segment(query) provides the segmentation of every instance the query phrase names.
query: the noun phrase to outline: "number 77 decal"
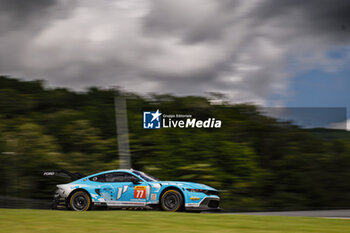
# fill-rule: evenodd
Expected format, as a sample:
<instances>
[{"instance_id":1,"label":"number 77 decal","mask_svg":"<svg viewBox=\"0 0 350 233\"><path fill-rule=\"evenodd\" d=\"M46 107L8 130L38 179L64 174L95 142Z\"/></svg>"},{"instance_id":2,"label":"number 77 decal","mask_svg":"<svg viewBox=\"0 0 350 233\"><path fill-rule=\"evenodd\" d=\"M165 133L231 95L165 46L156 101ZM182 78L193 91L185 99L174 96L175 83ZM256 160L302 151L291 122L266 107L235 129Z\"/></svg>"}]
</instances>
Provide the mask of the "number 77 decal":
<instances>
[{"instance_id":1,"label":"number 77 decal","mask_svg":"<svg viewBox=\"0 0 350 233\"><path fill-rule=\"evenodd\" d=\"M141 199L145 199L146 197L146 186L135 186L134 193L134 198Z\"/></svg>"}]
</instances>

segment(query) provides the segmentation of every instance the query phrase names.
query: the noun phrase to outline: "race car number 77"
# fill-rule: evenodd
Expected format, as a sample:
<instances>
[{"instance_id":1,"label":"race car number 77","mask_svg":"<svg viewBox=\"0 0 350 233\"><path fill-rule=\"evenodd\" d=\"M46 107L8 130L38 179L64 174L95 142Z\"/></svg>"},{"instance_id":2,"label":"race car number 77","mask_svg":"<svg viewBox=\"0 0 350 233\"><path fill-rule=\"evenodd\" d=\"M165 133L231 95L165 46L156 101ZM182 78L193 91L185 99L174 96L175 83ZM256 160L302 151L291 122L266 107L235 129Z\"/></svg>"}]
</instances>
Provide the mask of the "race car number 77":
<instances>
[{"instance_id":1,"label":"race car number 77","mask_svg":"<svg viewBox=\"0 0 350 233\"><path fill-rule=\"evenodd\" d=\"M134 198L142 199L146 198L146 186L135 186L134 194Z\"/></svg>"}]
</instances>

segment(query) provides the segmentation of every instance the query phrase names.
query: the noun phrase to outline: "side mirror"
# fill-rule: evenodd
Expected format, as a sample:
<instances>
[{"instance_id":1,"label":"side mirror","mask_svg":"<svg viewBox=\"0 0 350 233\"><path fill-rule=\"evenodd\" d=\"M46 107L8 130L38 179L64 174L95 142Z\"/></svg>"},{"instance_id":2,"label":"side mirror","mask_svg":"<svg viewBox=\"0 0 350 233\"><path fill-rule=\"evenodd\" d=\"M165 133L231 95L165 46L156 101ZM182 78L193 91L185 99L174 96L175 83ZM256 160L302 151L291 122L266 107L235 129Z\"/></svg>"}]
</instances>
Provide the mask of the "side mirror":
<instances>
[{"instance_id":1,"label":"side mirror","mask_svg":"<svg viewBox=\"0 0 350 233\"><path fill-rule=\"evenodd\" d=\"M133 178L132 176L131 181L133 184L138 184L142 182L138 179L139 178L134 177Z\"/></svg>"}]
</instances>

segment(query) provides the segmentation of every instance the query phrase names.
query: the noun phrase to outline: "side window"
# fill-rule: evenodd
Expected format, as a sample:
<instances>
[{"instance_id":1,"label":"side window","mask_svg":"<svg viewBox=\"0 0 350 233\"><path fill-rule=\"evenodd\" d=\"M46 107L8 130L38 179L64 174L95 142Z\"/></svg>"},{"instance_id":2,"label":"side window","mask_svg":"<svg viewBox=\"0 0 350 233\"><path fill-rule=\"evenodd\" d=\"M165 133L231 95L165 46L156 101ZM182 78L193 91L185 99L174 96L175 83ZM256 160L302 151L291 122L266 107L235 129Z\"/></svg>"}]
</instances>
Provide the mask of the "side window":
<instances>
[{"instance_id":1,"label":"side window","mask_svg":"<svg viewBox=\"0 0 350 233\"><path fill-rule=\"evenodd\" d=\"M116 172L112 172L114 173L107 173L106 176L106 182L125 182L123 181L124 179L124 173Z\"/></svg>"},{"instance_id":2,"label":"side window","mask_svg":"<svg viewBox=\"0 0 350 233\"><path fill-rule=\"evenodd\" d=\"M139 178L136 178L138 177L132 175L128 173L125 173L124 180L124 182L132 182L132 178L135 178L139 180Z\"/></svg>"},{"instance_id":3,"label":"side window","mask_svg":"<svg viewBox=\"0 0 350 233\"><path fill-rule=\"evenodd\" d=\"M106 175L104 174L103 174L89 178L89 180L97 182L106 182Z\"/></svg>"},{"instance_id":4,"label":"side window","mask_svg":"<svg viewBox=\"0 0 350 233\"><path fill-rule=\"evenodd\" d=\"M132 182L132 178L138 178L132 175L132 174L121 172L110 172L112 173L107 173L96 176L89 178L89 180L97 182Z\"/></svg>"}]
</instances>

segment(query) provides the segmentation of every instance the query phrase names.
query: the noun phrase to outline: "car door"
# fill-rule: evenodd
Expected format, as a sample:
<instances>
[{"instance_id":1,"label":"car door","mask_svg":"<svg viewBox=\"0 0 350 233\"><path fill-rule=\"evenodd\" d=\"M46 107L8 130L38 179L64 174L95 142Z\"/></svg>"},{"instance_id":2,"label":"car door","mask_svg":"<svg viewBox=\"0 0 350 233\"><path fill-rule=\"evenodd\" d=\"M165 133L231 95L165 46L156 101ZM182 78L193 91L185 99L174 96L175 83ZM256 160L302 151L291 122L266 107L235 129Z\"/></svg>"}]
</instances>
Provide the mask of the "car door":
<instances>
[{"instance_id":1,"label":"car door","mask_svg":"<svg viewBox=\"0 0 350 233\"><path fill-rule=\"evenodd\" d=\"M121 206L144 206L146 203L148 196L149 198L149 193L150 189L146 182L143 181L129 173L123 172L113 172L106 174L106 182L112 186L115 191L113 199L114 200L109 202L110 205ZM136 178L139 182L138 184L134 184L131 180Z\"/></svg>"},{"instance_id":2,"label":"car door","mask_svg":"<svg viewBox=\"0 0 350 233\"><path fill-rule=\"evenodd\" d=\"M135 205L139 206L146 205L147 201L149 200L150 192L150 185L146 182L135 176L129 173L125 173L124 175L123 190L125 190L125 185L127 188L127 190L120 198L121 201L128 201L131 205ZM134 181L135 183L132 182Z\"/></svg>"}]
</instances>

